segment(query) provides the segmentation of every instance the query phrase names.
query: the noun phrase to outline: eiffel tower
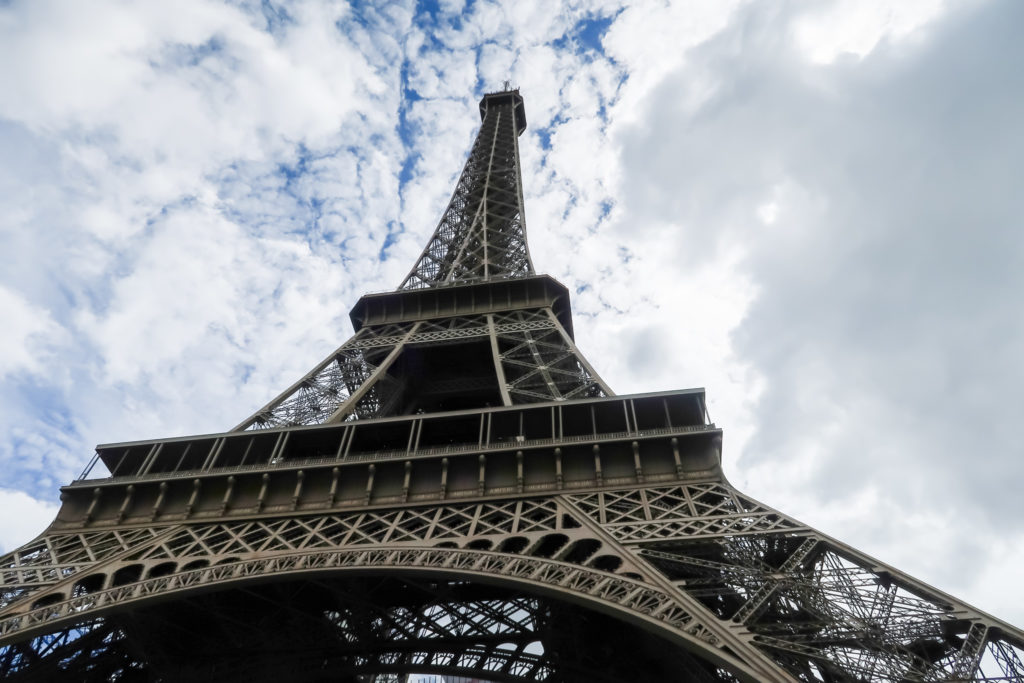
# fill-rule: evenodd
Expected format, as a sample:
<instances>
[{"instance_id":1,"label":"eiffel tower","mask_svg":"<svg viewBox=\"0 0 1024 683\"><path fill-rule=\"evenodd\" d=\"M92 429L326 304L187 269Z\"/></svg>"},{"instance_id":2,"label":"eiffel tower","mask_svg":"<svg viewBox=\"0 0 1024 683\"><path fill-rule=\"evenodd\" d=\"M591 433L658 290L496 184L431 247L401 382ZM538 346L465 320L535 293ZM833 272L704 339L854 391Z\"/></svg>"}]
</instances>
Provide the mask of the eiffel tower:
<instances>
[{"instance_id":1,"label":"eiffel tower","mask_svg":"<svg viewBox=\"0 0 1024 683\"><path fill-rule=\"evenodd\" d=\"M40 537L0 559L0 675L10 681L278 681L409 681L423 675L491 681L1024 681L1024 633L737 491L721 468L722 430L707 419L703 389L616 396L575 346L568 290L553 278L535 273L526 241L518 139L526 126L523 98L508 86L480 100L481 127L449 204L426 248L396 292L363 296L350 312L355 334L305 376L229 432L99 446L82 475L64 488L58 517Z\"/></svg>"}]
</instances>

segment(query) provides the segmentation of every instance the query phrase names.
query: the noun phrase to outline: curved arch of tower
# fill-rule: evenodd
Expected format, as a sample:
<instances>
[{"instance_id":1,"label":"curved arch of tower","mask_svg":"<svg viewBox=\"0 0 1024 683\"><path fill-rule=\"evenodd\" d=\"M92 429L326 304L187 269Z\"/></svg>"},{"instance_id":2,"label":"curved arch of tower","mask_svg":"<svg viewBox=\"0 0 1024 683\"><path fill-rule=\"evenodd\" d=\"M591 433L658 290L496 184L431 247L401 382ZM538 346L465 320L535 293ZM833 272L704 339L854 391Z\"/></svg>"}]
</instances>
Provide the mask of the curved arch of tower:
<instances>
[{"instance_id":1,"label":"curved arch of tower","mask_svg":"<svg viewBox=\"0 0 1024 683\"><path fill-rule=\"evenodd\" d=\"M425 249L396 291L362 297L351 311L355 335L298 381L230 431L217 434L102 445L81 477L63 488L59 516L40 537L0 559L0 677L14 681L199 680L406 681L425 674L493 681L1024 681L1024 633L742 494L726 480L721 467L721 429L707 419L702 388L617 397L575 346L568 290L533 268L526 239L518 138L526 126L524 102L517 89L485 95L480 104L482 124L454 193Z\"/></svg>"}]
</instances>

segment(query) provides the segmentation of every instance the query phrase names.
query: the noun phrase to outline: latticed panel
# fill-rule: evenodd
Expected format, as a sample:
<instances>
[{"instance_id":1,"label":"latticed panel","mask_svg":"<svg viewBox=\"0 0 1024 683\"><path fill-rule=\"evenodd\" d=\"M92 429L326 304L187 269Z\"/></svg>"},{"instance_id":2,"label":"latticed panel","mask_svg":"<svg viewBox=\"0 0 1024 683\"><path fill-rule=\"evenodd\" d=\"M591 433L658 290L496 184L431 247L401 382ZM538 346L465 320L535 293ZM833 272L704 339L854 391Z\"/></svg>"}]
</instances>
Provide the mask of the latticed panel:
<instances>
[{"instance_id":1,"label":"latticed panel","mask_svg":"<svg viewBox=\"0 0 1024 683\"><path fill-rule=\"evenodd\" d=\"M426 348L487 337L493 334L509 402L513 404L607 396L611 393L582 357L549 308L510 311L501 313L442 317L410 323L367 326L292 387L235 429L252 430L318 424L330 421L367 419L392 415L399 411L410 377L394 370L394 361L409 349ZM475 368L494 378L493 365L489 361L484 368Z\"/></svg>"},{"instance_id":2,"label":"latticed panel","mask_svg":"<svg viewBox=\"0 0 1024 683\"><path fill-rule=\"evenodd\" d=\"M416 334L409 338L408 343L414 344L444 342L480 336L488 336L489 330L486 317L477 315L475 316L453 316L445 318L437 318L424 321L417 330Z\"/></svg>"},{"instance_id":3,"label":"latticed panel","mask_svg":"<svg viewBox=\"0 0 1024 683\"><path fill-rule=\"evenodd\" d=\"M352 340L345 346L363 348L387 346L403 343L408 345L442 343L477 337L487 337L490 333L490 327L486 316L482 315L472 316L452 316L422 321L413 334L407 334L411 326L405 326L404 332L392 332L397 326L389 326L388 334L382 332ZM525 330L539 330L554 329L558 326L550 318L544 309L527 310L493 314L495 330L500 333L513 333Z\"/></svg>"},{"instance_id":4,"label":"latticed panel","mask_svg":"<svg viewBox=\"0 0 1024 683\"><path fill-rule=\"evenodd\" d=\"M376 660L376 668L433 669L462 670L468 674L503 674L530 680L547 681L555 672L541 642L540 604L535 598L520 597L504 600L489 599L467 600L454 595L444 595L441 587L417 586L423 595L417 603L402 605L371 604L355 595L339 595L339 608L325 611L326 620L341 634L342 639L362 648L367 656Z\"/></svg>"},{"instance_id":5,"label":"latticed panel","mask_svg":"<svg viewBox=\"0 0 1024 683\"><path fill-rule=\"evenodd\" d=\"M533 331L557 329L557 323L552 318L547 309L529 309L495 313L493 317L495 329L500 333L514 333L528 330Z\"/></svg>"},{"instance_id":6,"label":"latticed panel","mask_svg":"<svg viewBox=\"0 0 1024 683\"><path fill-rule=\"evenodd\" d=\"M295 385L272 401L260 411L243 422L236 429L253 430L325 423L346 401L373 377L381 380L369 384L365 393L345 418L354 419L378 416L384 412L397 388L393 379L380 372L380 366L394 349L400 346L415 328L415 323L403 325L384 325L364 328Z\"/></svg>"},{"instance_id":7,"label":"latticed panel","mask_svg":"<svg viewBox=\"0 0 1024 683\"><path fill-rule=\"evenodd\" d=\"M500 360L508 393L513 404L600 397L611 394L599 379L593 374L565 333L551 318L550 312L515 312L502 316L500 326L496 324L496 333ZM542 315L548 317L547 325L536 325Z\"/></svg>"},{"instance_id":8,"label":"latticed panel","mask_svg":"<svg viewBox=\"0 0 1024 683\"><path fill-rule=\"evenodd\" d=\"M515 103L509 98L507 102L488 106L483 122L449 204L427 246L400 288L411 289L495 278L521 277L534 273L525 236L518 143L521 122L517 122Z\"/></svg>"},{"instance_id":9,"label":"latticed panel","mask_svg":"<svg viewBox=\"0 0 1024 683\"><path fill-rule=\"evenodd\" d=\"M818 672L838 670L867 679L972 680L985 647L984 624L956 617L952 606L919 591L912 591L891 578L842 555L824 543L819 551L800 563L797 570L782 571L786 578L762 589L764 604L747 616L749 629L758 635L756 641L788 668L806 679ZM1010 646L997 641L994 646ZM986 677L983 669L977 675Z\"/></svg>"},{"instance_id":10,"label":"latticed panel","mask_svg":"<svg viewBox=\"0 0 1024 683\"><path fill-rule=\"evenodd\" d=\"M158 531L149 528L46 535L0 558L0 609L71 576L103 560L150 541L157 535Z\"/></svg>"},{"instance_id":11,"label":"latticed panel","mask_svg":"<svg viewBox=\"0 0 1024 683\"><path fill-rule=\"evenodd\" d=\"M798 523L718 482L709 482L673 486L575 494L567 497L581 510L600 523L621 542L630 543L660 539L685 537L689 538L710 537L739 534L767 533L785 529L803 529Z\"/></svg>"},{"instance_id":12,"label":"latticed panel","mask_svg":"<svg viewBox=\"0 0 1024 683\"><path fill-rule=\"evenodd\" d=\"M248 428L253 429L265 429L301 425L319 424L325 422L349 396L358 387L370 377L376 368L367 362L362 349L344 349L337 353L331 363L311 377L305 378L289 396L273 407L258 414Z\"/></svg>"},{"instance_id":13,"label":"latticed panel","mask_svg":"<svg viewBox=\"0 0 1024 683\"><path fill-rule=\"evenodd\" d=\"M756 645L799 680L812 681L1004 681L1024 681L1020 639L961 604L954 604L918 581L884 568L853 550L840 546L721 482L568 495L572 504L599 523L614 537L636 549L639 556L718 618L749 630Z\"/></svg>"},{"instance_id":14,"label":"latticed panel","mask_svg":"<svg viewBox=\"0 0 1024 683\"><path fill-rule=\"evenodd\" d=\"M565 518L566 513L554 499L541 499L346 513L320 516L182 526L175 533L150 547L129 557L126 561L161 559L174 560L192 560L205 557L244 556L263 553L367 545L390 545L407 543L430 544L456 539L562 530L566 524L579 525Z\"/></svg>"}]
</instances>

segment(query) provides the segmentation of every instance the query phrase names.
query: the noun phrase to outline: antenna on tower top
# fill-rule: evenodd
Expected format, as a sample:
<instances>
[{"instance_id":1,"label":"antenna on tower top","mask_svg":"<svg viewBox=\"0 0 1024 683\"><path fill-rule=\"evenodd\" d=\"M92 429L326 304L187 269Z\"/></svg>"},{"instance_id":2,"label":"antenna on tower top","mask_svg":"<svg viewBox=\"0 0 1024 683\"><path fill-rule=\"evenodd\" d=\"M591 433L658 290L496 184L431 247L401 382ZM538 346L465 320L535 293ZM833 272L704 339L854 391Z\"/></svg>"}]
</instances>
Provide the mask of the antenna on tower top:
<instances>
[{"instance_id":1,"label":"antenna on tower top","mask_svg":"<svg viewBox=\"0 0 1024 683\"><path fill-rule=\"evenodd\" d=\"M510 80L504 80L503 83L502 90L506 92L511 90L512 89Z\"/></svg>"}]
</instances>

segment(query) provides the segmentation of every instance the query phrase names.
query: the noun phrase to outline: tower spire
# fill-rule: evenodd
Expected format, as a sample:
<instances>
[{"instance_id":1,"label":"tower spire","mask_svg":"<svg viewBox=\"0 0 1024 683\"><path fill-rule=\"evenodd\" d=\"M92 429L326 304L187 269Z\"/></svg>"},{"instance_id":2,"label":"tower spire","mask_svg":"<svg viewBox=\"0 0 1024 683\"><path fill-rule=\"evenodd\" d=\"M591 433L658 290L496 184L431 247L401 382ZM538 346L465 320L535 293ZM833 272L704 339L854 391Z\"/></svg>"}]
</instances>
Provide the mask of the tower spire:
<instances>
[{"instance_id":1,"label":"tower spire","mask_svg":"<svg viewBox=\"0 0 1024 683\"><path fill-rule=\"evenodd\" d=\"M518 138L526 128L525 109L519 90L505 90L484 95L479 104L481 126L454 192L430 240L406 278L395 292L363 296L349 314L357 334L285 391L234 428L244 430L328 423L404 414L613 395L611 391L574 345L568 290L551 277L535 274L526 239Z\"/></svg>"},{"instance_id":2,"label":"tower spire","mask_svg":"<svg viewBox=\"0 0 1024 683\"><path fill-rule=\"evenodd\" d=\"M485 94L479 105L482 124L451 199L426 247L399 288L412 289L441 286L502 278L524 277L534 273L527 243L518 140L526 125L524 104L518 90L509 90Z\"/></svg>"}]
</instances>

